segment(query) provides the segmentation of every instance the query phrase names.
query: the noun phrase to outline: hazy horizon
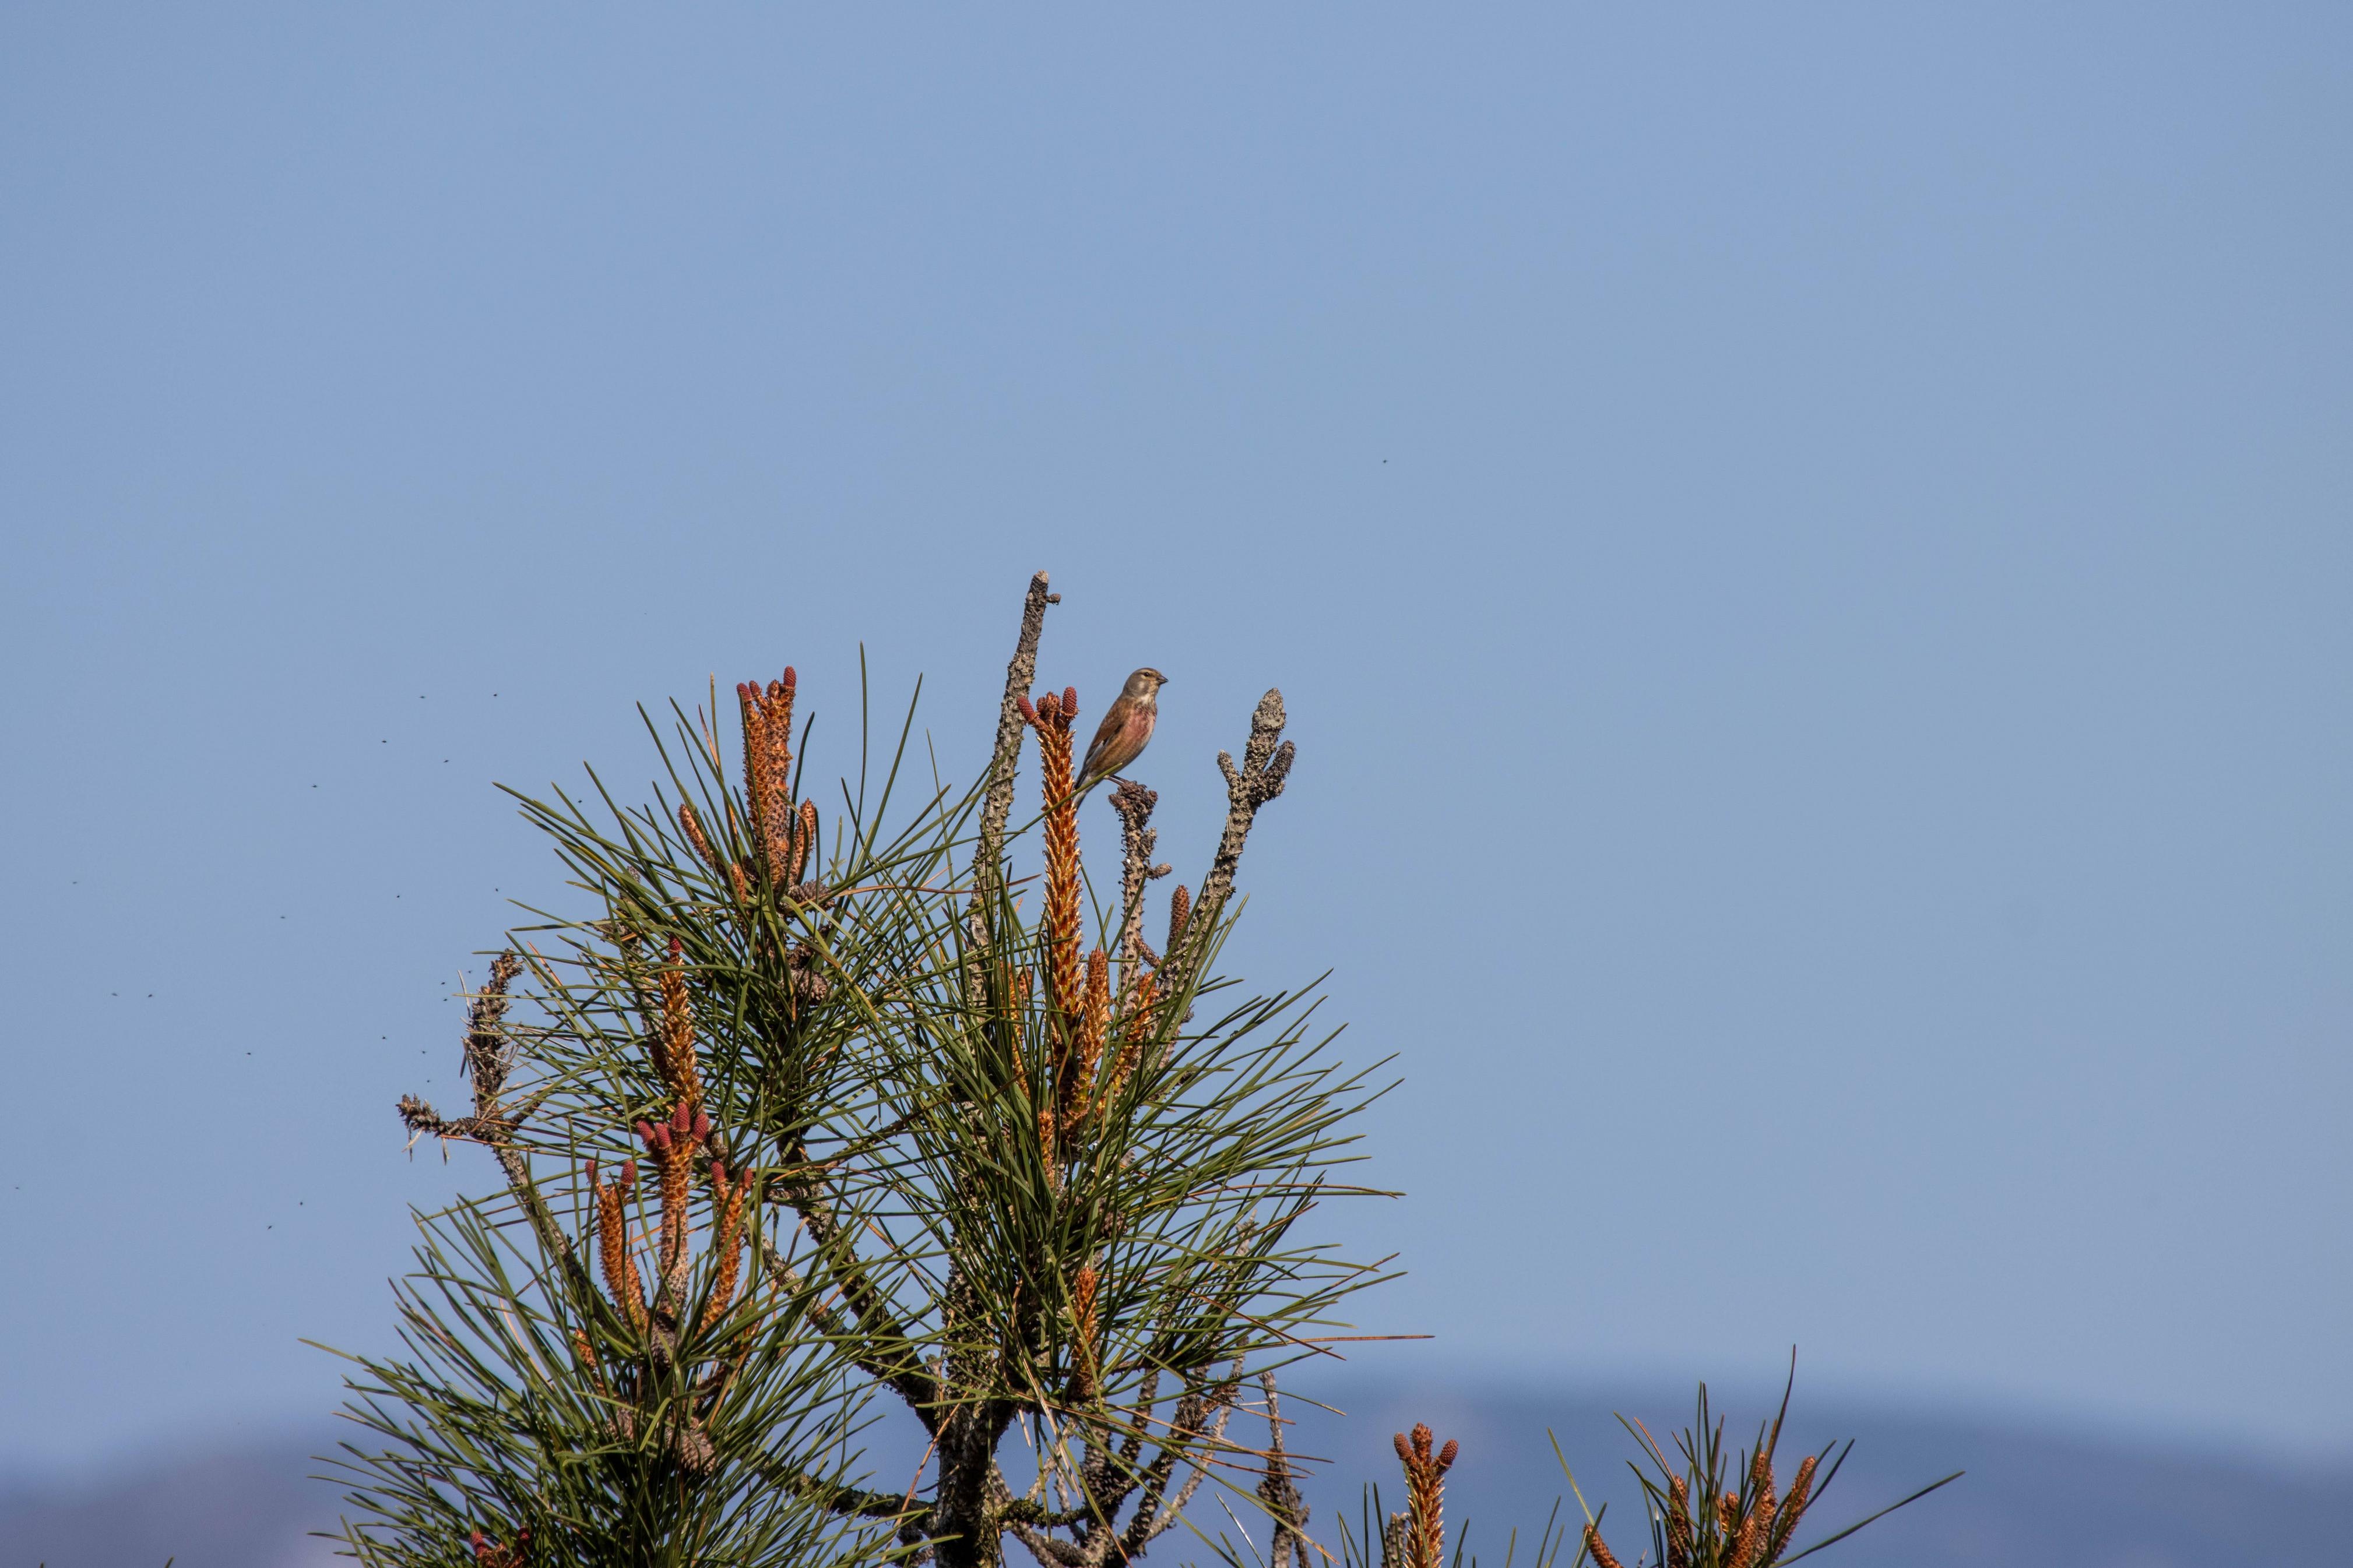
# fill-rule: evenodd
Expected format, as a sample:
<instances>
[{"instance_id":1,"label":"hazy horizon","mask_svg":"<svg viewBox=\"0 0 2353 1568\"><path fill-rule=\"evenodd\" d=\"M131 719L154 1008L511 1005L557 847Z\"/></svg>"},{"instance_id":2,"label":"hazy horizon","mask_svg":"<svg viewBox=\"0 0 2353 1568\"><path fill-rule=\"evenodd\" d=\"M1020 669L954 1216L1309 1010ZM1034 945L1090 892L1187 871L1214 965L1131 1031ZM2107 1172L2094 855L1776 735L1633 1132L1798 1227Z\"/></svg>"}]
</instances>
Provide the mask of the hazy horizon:
<instances>
[{"instance_id":1,"label":"hazy horizon","mask_svg":"<svg viewBox=\"0 0 2353 1568\"><path fill-rule=\"evenodd\" d=\"M2341 1557L2341 1517L2353 1501L2353 1466L2304 1467L2224 1451L1959 1418L1914 1405L1850 1405L1801 1387L1790 1405L1783 1458L1855 1439L1838 1485L1811 1516L1819 1537L1959 1469L1959 1479L1837 1548L1851 1568L1969 1568L1990 1563L2064 1562L2075 1568L2189 1568L2222 1560L2320 1565ZM1692 1420L1692 1388L1679 1383L1546 1389L1392 1381L1330 1372L1295 1378L1284 1406L1314 1533L1329 1545L1342 1516L1356 1521L1363 1486L1377 1483L1393 1498L1395 1461L1388 1436L1422 1420L1461 1447L1445 1494L1450 1540L1492 1558L1513 1531L1531 1542L1556 1497L1573 1518L1577 1500L1565 1493L1564 1458L1587 1504L1620 1521L1640 1512L1626 1468L1632 1442L1610 1413L1624 1413L1664 1437ZM188 1568L308 1568L334 1559L305 1531L332 1527L337 1494L301 1457L332 1452L333 1428L316 1423L152 1454L144 1461L42 1484L0 1472L0 1536L22 1549L90 1568L139 1568L172 1554ZM862 1471L875 1481L901 1482L926 1457L923 1435L906 1421L864 1434ZM1778 1404L1777 1387L1715 1385L1712 1405L1744 1439ZM1233 1500L1242 1527L1250 1527L1248 1501ZM1212 1533L1234 1524L1212 1508Z\"/></svg>"}]
</instances>

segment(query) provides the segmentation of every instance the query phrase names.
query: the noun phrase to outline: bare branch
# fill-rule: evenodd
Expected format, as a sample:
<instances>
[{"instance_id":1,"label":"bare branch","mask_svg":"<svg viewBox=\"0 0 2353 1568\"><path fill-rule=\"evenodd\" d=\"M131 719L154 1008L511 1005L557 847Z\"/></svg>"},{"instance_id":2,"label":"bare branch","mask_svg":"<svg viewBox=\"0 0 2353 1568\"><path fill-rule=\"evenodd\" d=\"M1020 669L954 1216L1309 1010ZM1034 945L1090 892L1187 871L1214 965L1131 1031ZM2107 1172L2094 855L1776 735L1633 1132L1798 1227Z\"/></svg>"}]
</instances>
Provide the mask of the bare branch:
<instances>
[{"instance_id":1,"label":"bare branch","mask_svg":"<svg viewBox=\"0 0 2353 1568\"><path fill-rule=\"evenodd\" d=\"M1018 706L1034 683L1038 648L1046 606L1060 602L1060 595L1048 592L1049 574L1041 570L1033 575L1027 591L1016 651L1008 666L974 863L974 887L970 906L976 937L985 937L986 908L997 887L1006 825L1013 800L1018 756L1026 726Z\"/></svg>"},{"instance_id":2,"label":"bare branch","mask_svg":"<svg viewBox=\"0 0 2353 1568\"><path fill-rule=\"evenodd\" d=\"M486 984L470 1004L461 1057L473 1089L474 1113L456 1119L441 1118L430 1104L415 1096L403 1096L396 1107L414 1141L426 1135L496 1144L504 1142L538 1101L514 1114L503 1114L500 1096L514 1058L513 1047L501 1026L510 1001L507 990L524 965L512 952L501 952L492 962Z\"/></svg>"},{"instance_id":3,"label":"bare branch","mask_svg":"<svg viewBox=\"0 0 2353 1568\"><path fill-rule=\"evenodd\" d=\"M1271 1433L1265 1475L1256 1492L1274 1527L1268 1568L1311 1568L1303 1532L1307 1515L1284 1446L1277 1385L1272 1370L1262 1372L1260 1380L1266 1401L1266 1413Z\"/></svg>"},{"instance_id":4,"label":"bare branch","mask_svg":"<svg viewBox=\"0 0 2353 1568\"><path fill-rule=\"evenodd\" d=\"M1207 1478L1211 1461L1208 1456L1223 1443L1225 1428L1233 1406L1233 1389L1229 1384L1211 1394L1208 1401L1215 1416L1201 1436L1200 1450L1195 1455L1192 1473L1173 1500L1168 1503L1157 1523L1145 1538L1147 1542L1166 1531L1181 1520L1184 1511Z\"/></svg>"},{"instance_id":5,"label":"bare branch","mask_svg":"<svg viewBox=\"0 0 2353 1568\"><path fill-rule=\"evenodd\" d=\"M1123 830L1123 917L1116 950L1123 994L1135 984L1139 956L1145 952L1142 931L1145 887L1150 879L1167 871L1166 866L1154 867L1151 858L1156 844L1156 831L1148 825L1158 798L1155 792L1132 781L1123 781L1110 796L1110 803L1121 819Z\"/></svg>"},{"instance_id":6,"label":"bare branch","mask_svg":"<svg viewBox=\"0 0 2353 1568\"><path fill-rule=\"evenodd\" d=\"M478 1115L493 1114L515 1056L514 1046L501 1026L509 1004L509 987L524 965L512 952L501 952L493 959L485 986L470 1002L463 1054L472 1082Z\"/></svg>"},{"instance_id":7,"label":"bare branch","mask_svg":"<svg viewBox=\"0 0 2353 1568\"><path fill-rule=\"evenodd\" d=\"M1176 970L1163 991L1176 992L1194 981L1232 887L1233 879L1258 809L1282 794L1295 754L1293 743L1279 741L1286 721L1280 689L1269 689L1256 707L1241 765L1238 770L1229 752L1219 752L1218 761L1229 786L1229 811L1217 855L1194 902L1186 925L1182 955L1172 950L1166 962Z\"/></svg>"},{"instance_id":8,"label":"bare branch","mask_svg":"<svg viewBox=\"0 0 2353 1568\"><path fill-rule=\"evenodd\" d=\"M1028 1548L1043 1568L1088 1568L1089 1554L1083 1548L1046 1534L1037 1527L1017 1520L1007 1520L1007 1531Z\"/></svg>"},{"instance_id":9,"label":"bare branch","mask_svg":"<svg viewBox=\"0 0 2353 1568\"><path fill-rule=\"evenodd\" d=\"M415 1096L403 1096L396 1109L412 1139L428 1135L475 1142L491 1149L519 1206L522 1209L543 1247L557 1260L575 1291L594 1294L594 1284L533 1182L527 1155L512 1142L513 1132L547 1096L544 1092L510 1112L499 1099L514 1058L513 1046L502 1028L512 983L524 966L512 952L502 952L493 960L487 983L470 1005L462 1054L473 1085L475 1110L470 1116L444 1120L428 1103Z\"/></svg>"},{"instance_id":10,"label":"bare branch","mask_svg":"<svg viewBox=\"0 0 2353 1568\"><path fill-rule=\"evenodd\" d=\"M505 1145L534 1110L548 1098L551 1091L543 1091L511 1110L500 1110L491 1116L479 1113L452 1119L441 1117L431 1104L415 1096L403 1096L396 1107L413 1141L428 1135L448 1140L471 1142L492 1147Z\"/></svg>"},{"instance_id":11,"label":"bare branch","mask_svg":"<svg viewBox=\"0 0 2353 1568\"><path fill-rule=\"evenodd\" d=\"M1208 1474L1211 1452L1220 1445L1235 1395L1232 1383L1205 1388L1197 1386L1179 1399L1167 1434L1145 1475L1136 1510L1117 1545L1118 1554L1124 1559L1140 1555L1148 1543L1176 1524ZM1192 1472L1173 1500L1163 1501L1180 1457L1191 1459Z\"/></svg>"},{"instance_id":12,"label":"bare branch","mask_svg":"<svg viewBox=\"0 0 2353 1568\"><path fill-rule=\"evenodd\" d=\"M754 1460L751 1468L764 1479L810 1499L836 1514L879 1519L898 1519L923 1512L927 1506L920 1499L904 1494L874 1491L815 1478L799 1469L768 1461Z\"/></svg>"}]
</instances>

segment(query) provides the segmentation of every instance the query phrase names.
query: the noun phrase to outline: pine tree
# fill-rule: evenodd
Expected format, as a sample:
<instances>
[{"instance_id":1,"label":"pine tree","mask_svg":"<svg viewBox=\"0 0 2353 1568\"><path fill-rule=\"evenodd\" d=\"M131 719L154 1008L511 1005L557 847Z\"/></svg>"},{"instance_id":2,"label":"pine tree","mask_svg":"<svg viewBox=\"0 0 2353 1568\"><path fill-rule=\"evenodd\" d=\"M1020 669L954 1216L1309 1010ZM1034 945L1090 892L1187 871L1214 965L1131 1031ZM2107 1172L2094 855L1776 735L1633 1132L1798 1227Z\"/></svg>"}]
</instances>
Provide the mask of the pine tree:
<instances>
[{"instance_id":1,"label":"pine tree","mask_svg":"<svg viewBox=\"0 0 2353 1568\"><path fill-rule=\"evenodd\" d=\"M1281 1447L1272 1373L1332 1338L1337 1304L1380 1271L1337 1257L1301 1224L1324 1200L1366 1191L1344 1180L1351 1117L1375 1088L1338 1064L1303 993L1249 994L1215 969L1234 917L1234 879L1258 811L1282 793L1293 758L1278 691L1257 705L1240 763L1221 752L1229 815L1197 894L1178 886L1153 917L1155 792L1125 781L1110 796L1122 827L1116 898L1090 913L1071 761L1078 692L1031 693L1049 584L1030 583L987 773L969 789L908 784L913 704L870 802L867 750L831 820L806 789L795 674L737 689L736 745L723 742L715 704L647 724L662 767L649 804L622 805L592 773L588 796L517 797L556 849L580 908L541 908L497 957L469 1016L472 1110L454 1119L404 1099L411 1136L477 1143L493 1155L501 1189L421 1220L419 1268L398 1291L406 1359L358 1359L350 1412L368 1432L343 1461L356 1511L343 1538L369 1564L827 1564L893 1559L993 1568L1011 1540L1053 1568L1121 1564L1176 1527L1204 1483L1256 1497L1291 1552L1305 1522ZM854 1436L882 1401L904 1407L929 1445L915 1485L877 1488L858 1473ZM1014 825L1018 765L1035 738L1038 813ZM1252 1393L1276 1439L1255 1448L1228 1429ZM1043 874L1017 880L1014 854L1036 843Z\"/></svg>"}]
</instances>

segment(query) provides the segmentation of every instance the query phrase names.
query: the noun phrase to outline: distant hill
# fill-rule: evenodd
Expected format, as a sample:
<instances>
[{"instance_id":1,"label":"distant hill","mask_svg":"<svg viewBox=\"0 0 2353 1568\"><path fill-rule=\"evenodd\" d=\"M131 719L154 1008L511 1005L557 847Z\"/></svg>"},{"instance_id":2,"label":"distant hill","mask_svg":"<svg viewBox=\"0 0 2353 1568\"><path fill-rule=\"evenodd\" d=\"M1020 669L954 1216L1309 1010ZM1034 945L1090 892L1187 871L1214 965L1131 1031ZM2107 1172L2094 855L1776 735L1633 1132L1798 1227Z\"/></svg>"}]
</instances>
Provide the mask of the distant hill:
<instances>
[{"instance_id":1,"label":"distant hill","mask_svg":"<svg viewBox=\"0 0 2353 1568\"><path fill-rule=\"evenodd\" d=\"M1801 1386L1782 1450L1788 1460L1836 1435L1859 1439L1846 1473L1811 1520L1814 1531L1841 1525L1956 1468L1968 1476L1817 1558L1829 1568L2210 1568L2221 1564L2335 1568L2353 1561L2353 1468L2300 1469L2253 1458L2051 1433L2035 1426L1810 1401ZM1609 1412L1639 1415L1662 1440L1691 1419L1689 1389L1579 1387L1506 1392L1356 1381L1312 1390L1349 1415L1343 1422L1293 1399L1292 1447L1326 1459L1304 1487L1320 1538L1344 1506L1354 1519L1363 1480L1378 1479L1393 1506L1396 1468L1388 1436L1423 1419L1463 1447L1448 1488L1448 1516L1489 1568L1502 1568L1505 1536L1516 1525L1526 1544L1564 1488L1546 1433L1553 1428L1593 1506L1609 1500L1613 1542L1629 1562L1646 1537L1624 1461L1633 1450ZM338 1510L333 1488L304 1479L341 1433L325 1424L314 1431L204 1452L156 1455L73 1483L0 1481L0 1568L157 1568L171 1556L180 1568L316 1568L335 1559L306 1531L332 1525ZM876 1468L900 1484L917 1458L887 1436L877 1440ZM1762 1414L1761 1394L1744 1390L1721 1405L1744 1440ZM1201 1553L1166 1551L1171 1565Z\"/></svg>"},{"instance_id":2,"label":"distant hill","mask_svg":"<svg viewBox=\"0 0 2353 1568\"><path fill-rule=\"evenodd\" d=\"M312 1568L337 1561L327 1543L306 1539L306 1531L332 1523L336 1503L331 1489L304 1479L316 1468L307 1458L319 1445L291 1432L280 1440L227 1447L215 1451L152 1455L72 1484L0 1482L0 1568L156 1568L174 1557L174 1568Z\"/></svg>"}]
</instances>

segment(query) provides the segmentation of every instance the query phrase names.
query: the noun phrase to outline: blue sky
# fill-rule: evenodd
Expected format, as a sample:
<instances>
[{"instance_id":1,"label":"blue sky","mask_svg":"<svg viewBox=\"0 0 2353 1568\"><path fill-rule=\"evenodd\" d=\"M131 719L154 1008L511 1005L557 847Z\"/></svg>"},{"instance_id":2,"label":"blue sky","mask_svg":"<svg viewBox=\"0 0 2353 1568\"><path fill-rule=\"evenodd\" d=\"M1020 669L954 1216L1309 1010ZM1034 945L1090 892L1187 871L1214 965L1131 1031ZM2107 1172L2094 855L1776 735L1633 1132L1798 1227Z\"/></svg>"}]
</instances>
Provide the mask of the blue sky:
<instances>
[{"instance_id":1,"label":"blue sky","mask_svg":"<svg viewBox=\"0 0 2353 1568\"><path fill-rule=\"evenodd\" d=\"M1324 971L1353 1057L1395 1056L1409 1086L1369 1120L1370 1173L1411 1195L1331 1220L1333 1237L1413 1271L1363 1307L1368 1328L1438 1335L1377 1364L1490 1376L1768 1375L1793 1342L1818 1384L2316 1454L2353 1452L2353 1162L2341 1111L2353 1089L2353 18L2338 6L1068 9L122 9L24 5L0 16L0 629L8 1102L0 1226L16 1263L0 1298L2 1458L47 1458L330 1408L338 1372L297 1338L382 1346L412 1204L487 1179L478 1155L402 1157L393 1099L454 1089L458 985L555 868L491 784L651 774L633 706L797 664L824 764L848 766L861 642L881 698L925 677L924 720L952 768L984 746L1023 580L1044 566L1060 587L1040 672L1097 707L1137 663L1172 676L1150 761L1169 859L1206 863L1221 797L1213 757L1279 684L1302 755L1250 849L1239 966L1272 984Z\"/></svg>"}]
</instances>

